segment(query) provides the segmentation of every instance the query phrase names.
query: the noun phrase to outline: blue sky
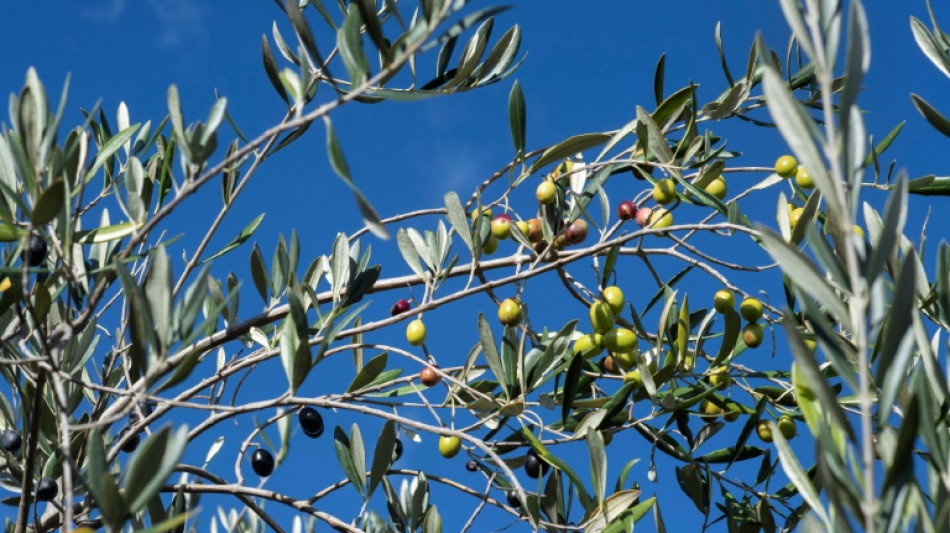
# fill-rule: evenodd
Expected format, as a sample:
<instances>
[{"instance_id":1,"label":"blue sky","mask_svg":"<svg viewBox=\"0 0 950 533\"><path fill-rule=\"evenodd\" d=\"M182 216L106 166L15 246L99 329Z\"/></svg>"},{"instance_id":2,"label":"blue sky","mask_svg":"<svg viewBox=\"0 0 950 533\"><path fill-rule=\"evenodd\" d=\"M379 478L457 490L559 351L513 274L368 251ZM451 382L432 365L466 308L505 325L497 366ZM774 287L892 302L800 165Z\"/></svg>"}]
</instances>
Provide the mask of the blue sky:
<instances>
[{"instance_id":1,"label":"blue sky","mask_svg":"<svg viewBox=\"0 0 950 533\"><path fill-rule=\"evenodd\" d=\"M700 100L712 101L726 86L713 38L719 20L732 72L742 72L755 33L761 31L767 44L783 54L789 36L777 3L759 0L638 2L614 1L587 3L565 0L520 2L496 19L495 36L514 23L522 25L525 63L511 79L479 91L420 102L348 106L331 115L355 178L382 216L441 205L442 194L452 188L465 199L476 185L513 158L506 107L512 79L520 80L528 104L528 147L542 147L578 133L616 129L634 117L636 105L653 109L653 72L659 55L667 53L666 93L696 81ZM67 72L72 76L66 124L80 123L79 108L90 109L99 98L110 119L121 101L128 105L133 123L150 119L157 123L167 112L165 96L169 84L178 84L187 120L204 119L217 91L228 98L230 113L249 137L278 121L286 109L263 74L259 42L276 18L283 29L288 27L273 2L215 2L207 0L91 0L66 3L18 2L5 8L6 26L0 37L0 92L18 92L26 69L34 65L51 95L57 95ZM908 124L885 158L915 177L928 173L947 174L944 141L914 110L908 94L915 91L944 112L950 112L947 80L919 53L909 30L909 15L926 20L924 3L867 1L872 40L872 65L860 103L868 112L867 131L879 139L904 118ZM327 166L322 129L315 127L303 140L269 160L225 222L215 242L222 246L260 211L268 213L256 237L268 261L278 234L296 229L302 239L304 268L311 257L327 252L336 232L358 229L360 221L351 197ZM457 304L426 319L437 353L457 351L460 360L475 338L474 317L479 309L491 311L489 300L481 295L468 304ZM325 435L308 460L293 456L271 481L275 487L291 486L296 495L308 494L303 478L319 477L323 486L343 476L332 454L332 441ZM736 121L707 126L730 139L729 148L745 153L744 164L768 166L787 149L776 133ZM689 504L676 487L671 466L661 467L659 484L646 481L646 459L633 470L646 494L659 493L668 525L695 528L699 513L676 513L676 504ZM212 220L221 197L216 184L188 203L168 232L183 235L180 246L192 250L200 235L187 232ZM552 278L536 281L529 292L545 305L541 319L553 328L583 311L577 303L559 308L559 282ZM393 243L370 238L376 262L384 264L384 277L409 273ZM630 437L609 447L612 474L631 456L648 457L646 443ZM408 444L401 466L422 465L433 453L435 440L429 437L419 445ZM215 265L221 278L230 270L246 273L248 246ZM473 505L435 495L443 516L457 512L463 521ZM642 307L654 291L652 286L637 294L639 272L631 274L629 295ZM387 315L391 299L407 295L383 295L367 313L371 318ZM774 221L774 198L750 209L766 222ZM242 294L242 316L258 311L259 301L251 290ZM314 394L337 383L322 373L306 384ZM433 467L437 473L464 476L463 461ZM947 236L939 218L930 224L932 244ZM582 472L588 467L583 448L568 452ZM915 202L908 226L915 229L926 214ZM706 281L695 284L698 301L717 289ZM761 252L742 246L739 259L762 260ZM348 428L354 419L339 413L326 421ZM275 395L285 385L278 365L273 365ZM360 419L367 440L378 432L377 424ZM434 55L420 60L420 72L434 71ZM291 455L304 453L306 443L296 434ZM230 472L233 455L217 463L224 473ZM397 343L402 327L379 340ZM234 439L242 439L252 424L245 420ZM870 201L881 204L881 194L867 194ZM780 350L775 365L780 367L786 355ZM460 328L467 337L457 346Z\"/></svg>"}]
</instances>

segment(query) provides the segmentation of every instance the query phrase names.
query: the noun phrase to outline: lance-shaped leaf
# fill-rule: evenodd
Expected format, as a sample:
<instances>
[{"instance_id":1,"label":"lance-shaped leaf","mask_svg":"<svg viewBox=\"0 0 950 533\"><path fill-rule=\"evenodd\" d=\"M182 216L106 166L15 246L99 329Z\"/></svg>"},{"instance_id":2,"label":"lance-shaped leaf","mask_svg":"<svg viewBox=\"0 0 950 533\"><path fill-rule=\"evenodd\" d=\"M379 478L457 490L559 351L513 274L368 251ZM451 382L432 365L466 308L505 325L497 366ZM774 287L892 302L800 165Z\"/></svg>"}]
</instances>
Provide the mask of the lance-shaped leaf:
<instances>
[{"instance_id":1,"label":"lance-shaped leaf","mask_svg":"<svg viewBox=\"0 0 950 533\"><path fill-rule=\"evenodd\" d=\"M131 359L133 376L137 377L149 370L149 359L147 355L148 347L157 348L157 342L155 330L152 326L153 322L149 312L145 296L137 283L122 263L115 264L115 270L121 284L128 305L130 326L129 330L132 341L128 353Z\"/></svg>"},{"instance_id":2,"label":"lance-shaped leaf","mask_svg":"<svg viewBox=\"0 0 950 533\"><path fill-rule=\"evenodd\" d=\"M291 290L288 295L288 304L290 311L288 318L283 325L280 343L280 349L281 359L290 385L293 394L306 378L312 367L311 354L308 339L308 327L305 312L299 296Z\"/></svg>"},{"instance_id":3,"label":"lance-shaped leaf","mask_svg":"<svg viewBox=\"0 0 950 533\"><path fill-rule=\"evenodd\" d=\"M510 397L508 386L503 364L496 345L491 329L490 325L482 313L479 313L478 322L478 328L481 347L490 368L498 381L502 385L506 398Z\"/></svg>"},{"instance_id":4,"label":"lance-shaped leaf","mask_svg":"<svg viewBox=\"0 0 950 533\"><path fill-rule=\"evenodd\" d=\"M384 425L379 438L376 443L372 466L370 472L370 482L368 492L369 497L381 481L386 472L392 464L394 459L396 436L395 422L389 419Z\"/></svg>"},{"instance_id":5,"label":"lance-shaped leaf","mask_svg":"<svg viewBox=\"0 0 950 533\"><path fill-rule=\"evenodd\" d=\"M349 74L352 88L356 88L363 84L369 73L369 62L363 49L360 31L362 24L362 17L359 7L355 1L349 5L348 12L342 26L337 32L337 42L340 55Z\"/></svg>"},{"instance_id":6,"label":"lance-shaped leaf","mask_svg":"<svg viewBox=\"0 0 950 533\"><path fill-rule=\"evenodd\" d=\"M946 47L941 45L936 38L923 24L920 20L912 16L910 21L912 33L917 43L921 50L936 67L947 76L950 77L950 58L946 51Z\"/></svg>"},{"instance_id":7,"label":"lance-shaped leaf","mask_svg":"<svg viewBox=\"0 0 950 533\"><path fill-rule=\"evenodd\" d=\"M902 236L907 212L907 185L906 176L902 171L898 177L898 181L894 186L896 193L889 195L885 208L885 216L880 228L878 237L875 242L867 265L866 273L867 279L866 283L870 286L883 271L883 267L892 257L895 249ZM867 221L870 207L865 207L865 216ZM869 232L872 227L868 224Z\"/></svg>"},{"instance_id":8,"label":"lance-shaped leaf","mask_svg":"<svg viewBox=\"0 0 950 533\"><path fill-rule=\"evenodd\" d=\"M638 133L640 141L651 155L656 158L659 162L666 164L670 163L673 159L673 154L665 137L657 124L649 113L641 107L637 105ZM645 135L640 134L641 131L645 131Z\"/></svg>"},{"instance_id":9,"label":"lance-shaped leaf","mask_svg":"<svg viewBox=\"0 0 950 533\"><path fill-rule=\"evenodd\" d=\"M780 132L802 165L810 171L817 187L827 199L829 212L834 215L840 216L844 215L844 199L838 197L836 187L826 169L825 162L815 141L816 133L814 122L791 93L779 74L769 65L763 67L763 86L768 105L768 109Z\"/></svg>"},{"instance_id":10,"label":"lance-shaped leaf","mask_svg":"<svg viewBox=\"0 0 950 533\"><path fill-rule=\"evenodd\" d=\"M258 228L266 213L262 213L253 220L236 236L226 245L222 249L205 259L204 262L212 261L212 260L225 254L238 247L250 238Z\"/></svg>"},{"instance_id":11,"label":"lance-shaped leaf","mask_svg":"<svg viewBox=\"0 0 950 533\"><path fill-rule=\"evenodd\" d=\"M509 95L508 105L509 119L510 126L514 147L517 153L523 154L525 150L526 140L526 109L524 96L519 82L516 80L513 85Z\"/></svg>"},{"instance_id":12,"label":"lance-shaped leaf","mask_svg":"<svg viewBox=\"0 0 950 533\"><path fill-rule=\"evenodd\" d=\"M360 469L356 464L354 457L354 451L350 439L340 426L336 426L334 430L334 444L338 459L347 477L361 496L366 496L365 487L365 469ZM362 443L360 442L358 446L360 452L362 452Z\"/></svg>"},{"instance_id":13,"label":"lance-shaped leaf","mask_svg":"<svg viewBox=\"0 0 950 533\"><path fill-rule=\"evenodd\" d=\"M348 393L360 390L370 384L373 383L386 367L387 361L387 352L382 352L381 354L373 358L363 366L346 391Z\"/></svg>"},{"instance_id":14,"label":"lance-shaped leaf","mask_svg":"<svg viewBox=\"0 0 950 533\"><path fill-rule=\"evenodd\" d=\"M145 285L145 292L153 325L163 355L172 340L171 336L172 330L172 275L170 262L164 246L159 246L153 255L151 267Z\"/></svg>"},{"instance_id":15,"label":"lance-shaped leaf","mask_svg":"<svg viewBox=\"0 0 950 533\"><path fill-rule=\"evenodd\" d=\"M290 104L286 91L279 77L279 69L275 58L268 42L266 35L262 35L262 54L264 67L266 75L274 88L283 101L288 105Z\"/></svg>"},{"instance_id":16,"label":"lance-shaped leaf","mask_svg":"<svg viewBox=\"0 0 950 533\"><path fill-rule=\"evenodd\" d=\"M324 117L327 140L327 149L331 166L336 173L352 191L363 219L369 229L379 238L388 239L389 234L375 210L353 181L331 122L328 117Z\"/></svg>"},{"instance_id":17,"label":"lance-shaped leaf","mask_svg":"<svg viewBox=\"0 0 950 533\"><path fill-rule=\"evenodd\" d=\"M182 425L173 433L170 425L165 425L159 430L153 433L136 451L128 462L125 472L126 479L125 493L128 498L128 508L131 513L138 513L160 489L179 463L188 442L188 426Z\"/></svg>"},{"instance_id":18,"label":"lance-shaped leaf","mask_svg":"<svg viewBox=\"0 0 950 533\"><path fill-rule=\"evenodd\" d=\"M471 230L468 224L467 218L463 207L456 192L451 191L444 195L444 204L447 210L447 219L456 232L469 249L470 251L474 252ZM407 254L403 253L404 258L409 262L411 256L413 262L418 263L417 254L415 252ZM421 264L416 274L421 275ZM400 229L400 234L404 234L404 230ZM409 265L416 270L411 263ZM399 234L396 238L399 239ZM403 247L400 247L401 252Z\"/></svg>"},{"instance_id":19,"label":"lance-shaped leaf","mask_svg":"<svg viewBox=\"0 0 950 533\"><path fill-rule=\"evenodd\" d=\"M42 193L37 201L31 216L32 224L38 226L45 225L53 220L65 206L65 185L63 180L56 180L45 190Z\"/></svg>"},{"instance_id":20,"label":"lance-shaped leaf","mask_svg":"<svg viewBox=\"0 0 950 533\"><path fill-rule=\"evenodd\" d=\"M86 472L88 479L86 486L93 497L106 524L116 529L120 529L128 512L123 496L119 491L118 487L109 470L106 460L102 436L98 428L94 428L90 431L87 448L87 461Z\"/></svg>"},{"instance_id":21,"label":"lance-shaped leaf","mask_svg":"<svg viewBox=\"0 0 950 533\"><path fill-rule=\"evenodd\" d=\"M135 124L121 131L107 141L99 150L91 168L86 174L85 181L90 180L103 165L132 137L139 128L140 124ZM173 102L177 104L178 93L176 88L173 84L169 90L169 105L172 106ZM181 122L181 111L180 104L177 108L177 119ZM174 110L170 107L172 113L173 125L176 118ZM184 138L184 130L182 129L182 138ZM171 97L174 91L174 99Z\"/></svg>"},{"instance_id":22,"label":"lance-shaped leaf","mask_svg":"<svg viewBox=\"0 0 950 533\"><path fill-rule=\"evenodd\" d=\"M630 508L635 506L639 498L641 491L637 489L632 489L614 493L599 506L590 511L581 523L587 525L585 532L590 533L604 531L608 524L611 524ZM652 503L652 498L648 506L640 509L639 515L641 518Z\"/></svg>"},{"instance_id":23,"label":"lance-shaped leaf","mask_svg":"<svg viewBox=\"0 0 950 533\"><path fill-rule=\"evenodd\" d=\"M250 268L253 281L259 294L266 305L268 302L268 287L270 284L270 279L265 262L258 246L255 243L250 256Z\"/></svg>"},{"instance_id":24,"label":"lance-shaped leaf","mask_svg":"<svg viewBox=\"0 0 950 533\"><path fill-rule=\"evenodd\" d=\"M769 420L771 432L779 455L780 463L783 470L811 509L822 521L827 531L833 530L827 513L810 478L801 465L788 443L775 423Z\"/></svg>"},{"instance_id":25,"label":"lance-shaped leaf","mask_svg":"<svg viewBox=\"0 0 950 533\"><path fill-rule=\"evenodd\" d=\"M594 491L598 504L603 505L606 491L607 477L607 461L603 438L599 431L588 431L586 438L588 446L590 458L591 479Z\"/></svg>"},{"instance_id":26,"label":"lance-shaped leaf","mask_svg":"<svg viewBox=\"0 0 950 533\"><path fill-rule=\"evenodd\" d=\"M540 458L565 473L574 485L576 491L581 504L588 513L596 507L596 503L591 498L584 487L582 480L566 462L549 451L544 446L533 434L527 427L523 427L521 433L528 441Z\"/></svg>"},{"instance_id":27,"label":"lance-shaped leaf","mask_svg":"<svg viewBox=\"0 0 950 533\"><path fill-rule=\"evenodd\" d=\"M916 94L912 93L911 96L912 102L924 118L938 131L946 136L950 136L950 121L925 100Z\"/></svg>"},{"instance_id":28,"label":"lance-shaped leaf","mask_svg":"<svg viewBox=\"0 0 950 533\"><path fill-rule=\"evenodd\" d=\"M814 298L817 302L835 315L845 328L850 328L850 316L844 302L847 295L843 298L836 293L836 289L844 294L844 289L832 287L830 283L805 256L791 246L772 230L762 225L758 225L761 240L769 254L781 265L783 270L800 290Z\"/></svg>"},{"instance_id":29,"label":"lance-shaped leaf","mask_svg":"<svg viewBox=\"0 0 950 533\"><path fill-rule=\"evenodd\" d=\"M805 344L800 331L791 316L786 315L782 322L795 360L792 371L792 379L795 390L795 397L813 433L822 423L828 423L835 432L844 431L849 439L855 440L853 430L837 400L835 393L831 388L820 369L814 355ZM818 399L818 405L814 404L814 399Z\"/></svg>"},{"instance_id":30,"label":"lance-shaped leaf","mask_svg":"<svg viewBox=\"0 0 950 533\"><path fill-rule=\"evenodd\" d=\"M530 166L529 173L532 173L538 169L548 164L573 155L579 152L602 145L610 139L610 135L602 133L590 133L574 136L569 138L544 151L534 163Z\"/></svg>"}]
</instances>

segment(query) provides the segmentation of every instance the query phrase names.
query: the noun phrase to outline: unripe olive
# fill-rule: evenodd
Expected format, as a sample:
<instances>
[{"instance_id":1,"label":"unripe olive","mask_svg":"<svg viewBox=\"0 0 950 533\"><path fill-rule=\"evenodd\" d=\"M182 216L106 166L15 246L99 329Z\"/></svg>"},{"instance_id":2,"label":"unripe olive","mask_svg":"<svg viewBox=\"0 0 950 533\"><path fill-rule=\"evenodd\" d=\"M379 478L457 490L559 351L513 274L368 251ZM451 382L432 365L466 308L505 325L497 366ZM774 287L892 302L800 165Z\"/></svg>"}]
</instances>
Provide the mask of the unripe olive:
<instances>
[{"instance_id":1,"label":"unripe olive","mask_svg":"<svg viewBox=\"0 0 950 533\"><path fill-rule=\"evenodd\" d=\"M650 222L652 216L653 210L647 207L643 207L636 211L635 216L635 220L638 225L642 227L646 227Z\"/></svg>"},{"instance_id":2,"label":"unripe olive","mask_svg":"<svg viewBox=\"0 0 950 533\"><path fill-rule=\"evenodd\" d=\"M623 292L618 286L611 286L604 289L601 296L604 301L608 303L614 315L619 315L624 311L625 297Z\"/></svg>"},{"instance_id":3,"label":"unripe olive","mask_svg":"<svg viewBox=\"0 0 950 533\"><path fill-rule=\"evenodd\" d=\"M427 333L426 332L426 328L421 319L417 319L410 322L407 326L406 333L407 341L414 346L420 346L425 342Z\"/></svg>"},{"instance_id":4,"label":"unripe olive","mask_svg":"<svg viewBox=\"0 0 950 533\"><path fill-rule=\"evenodd\" d=\"M735 305L735 298L733 292L727 289L721 289L714 294L714 307L718 313L724 314L731 310L733 310Z\"/></svg>"},{"instance_id":5,"label":"unripe olive","mask_svg":"<svg viewBox=\"0 0 950 533\"><path fill-rule=\"evenodd\" d=\"M625 374L623 379L624 383L630 383L634 385L634 387L640 387L643 383L641 374L640 374L639 370L631 370Z\"/></svg>"},{"instance_id":6,"label":"unripe olive","mask_svg":"<svg viewBox=\"0 0 950 533\"><path fill-rule=\"evenodd\" d=\"M783 155L776 160L774 169L776 173L784 178L790 178L796 174L798 167L797 159L790 155Z\"/></svg>"},{"instance_id":7,"label":"unripe olive","mask_svg":"<svg viewBox=\"0 0 950 533\"><path fill-rule=\"evenodd\" d=\"M557 196L557 187L552 181L546 180L537 186L536 195L539 202L546 205L554 203Z\"/></svg>"},{"instance_id":8,"label":"unripe olive","mask_svg":"<svg viewBox=\"0 0 950 533\"><path fill-rule=\"evenodd\" d=\"M658 229L668 227L673 225L673 213L665 209L657 209L650 214L649 221L650 227Z\"/></svg>"},{"instance_id":9,"label":"unripe olive","mask_svg":"<svg viewBox=\"0 0 950 533\"><path fill-rule=\"evenodd\" d=\"M493 234L489 234L482 246L482 250L484 254L489 255L493 254L497 250L498 246L498 240Z\"/></svg>"},{"instance_id":10,"label":"unripe olive","mask_svg":"<svg viewBox=\"0 0 950 533\"><path fill-rule=\"evenodd\" d=\"M604 348L602 335L597 333L587 334L578 337L575 341L573 347L573 354L580 354L586 358L591 358L603 352Z\"/></svg>"},{"instance_id":11,"label":"unripe olive","mask_svg":"<svg viewBox=\"0 0 950 533\"><path fill-rule=\"evenodd\" d=\"M636 334L631 330L624 328L612 328L603 335L603 344L608 350L614 353L620 353L633 351L636 346L637 342Z\"/></svg>"},{"instance_id":12,"label":"unripe olive","mask_svg":"<svg viewBox=\"0 0 950 533\"><path fill-rule=\"evenodd\" d=\"M710 370L709 379L710 385L718 389L724 389L728 387L731 382L731 380L728 367L724 366L719 366Z\"/></svg>"},{"instance_id":13,"label":"unripe olive","mask_svg":"<svg viewBox=\"0 0 950 533\"><path fill-rule=\"evenodd\" d=\"M665 205L671 202L676 198L675 183L672 179L667 178L658 181L654 184L653 193L653 197L656 202L661 205Z\"/></svg>"},{"instance_id":14,"label":"unripe olive","mask_svg":"<svg viewBox=\"0 0 950 533\"><path fill-rule=\"evenodd\" d=\"M744 299L740 305L740 312L743 318L750 322L754 322L760 319L763 315L763 306L761 301L753 297L749 297Z\"/></svg>"},{"instance_id":15,"label":"unripe olive","mask_svg":"<svg viewBox=\"0 0 950 533\"><path fill-rule=\"evenodd\" d=\"M763 342L764 336L763 326L756 322L752 322L745 326L742 331L742 338L744 343L750 348L756 348Z\"/></svg>"},{"instance_id":16,"label":"unripe olive","mask_svg":"<svg viewBox=\"0 0 950 533\"><path fill-rule=\"evenodd\" d=\"M496 239L503 240L509 238L511 229L511 216L506 213L498 214L492 221L491 226L491 232Z\"/></svg>"},{"instance_id":17,"label":"unripe olive","mask_svg":"<svg viewBox=\"0 0 950 533\"><path fill-rule=\"evenodd\" d=\"M722 200L726 197L728 189L725 179L721 176L719 176L707 184L704 188L706 192L720 200Z\"/></svg>"},{"instance_id":18,"label":"unripe olive","mask_svg":"<svg viewBox=\"0 0 950 533\"><path fill-rule=\"evenodd\" d=\"M795 422L789 415L782 415L777 422L777 426L785 439L789 440L795 437L797 433L797 430Z\"/></svg>"},{"instance_id":19,"label":"unripe olive","mask_svg":"<svg viewBox=\"0 0 950 533\"><path fill-rule=\"evenodd\" d=\"M440 454L446 458L453 458L458 454L461 448L461 438L454 436L441 436L438 445Z\"/></svg>"},{"instance_id":20,"label":"unripe olive","mask_svg":"<svg viewBox=\"0 0 950 533\"><path fill-rule=\"evenodd\" d=\"M589 313L590 322L596 333L605 334L612 329L615 321L615 317L609 305L603 301L596 301L590 306Z\"/></svg>"},{"instance_id":21,"label":"unripe olive","mask_svg":"<svg viewBox=\"0 0 950 533\"><path fill-rule=\"evenodd\" d=\"M507 298L500 304L498 311L498 318L501 323L506 326L514 326L521 322L522 316L522 312L521 307L517 300L511 298Z\"/></svg>"},{"instance_id":22,"label":"unripe olive","mask_svg":"<svg viewBox=\"0 0 950 533\"><path fill-rule=\"evenodd\" d=\"M636 367L637 361L636 353L633 349L628 351L620 352L611 352L611 355L616 362L624 369L631 369Z\"/></svg>"},{"instance_id":23,"label":"unripe olive","mask_svg":"<svg viewBox=\"0 0 950 533\"><path fill-rule=\"evenodd\" d=\"M799 166L796 172L795 177L797 185L801 188L807 190L813 189L815 185L812 177L809 171L805 167Z\"/></svg>"},{"instance_id":24,"label":"unripe olive","mask_svg":"<svg viewBox=\"0 0 950 533\"><path fill-rule=\"evenodd\" d=\"M534 218L527 221L528 229L526 234L530 242L535 243L539 242L543 239L543 235L542 222L539 218Z\"/></svg>"}]
</instances>

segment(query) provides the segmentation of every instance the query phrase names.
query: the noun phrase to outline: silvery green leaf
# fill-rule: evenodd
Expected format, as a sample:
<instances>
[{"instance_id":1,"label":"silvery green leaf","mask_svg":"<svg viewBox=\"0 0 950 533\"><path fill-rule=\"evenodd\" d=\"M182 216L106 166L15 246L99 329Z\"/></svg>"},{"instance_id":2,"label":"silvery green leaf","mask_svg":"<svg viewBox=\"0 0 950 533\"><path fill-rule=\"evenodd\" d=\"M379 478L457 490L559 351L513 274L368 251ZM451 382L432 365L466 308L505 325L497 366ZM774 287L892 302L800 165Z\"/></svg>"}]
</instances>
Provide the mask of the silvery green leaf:
<instances>
[{"instance_id":1,"label":"silvery green leaf","mask_svg":"<svg viewBox=\"0 0 950 533\"><path fill-rule=\"evenodd\" d=\"M447 217L453 228L469 249L470 251L474 252L471 232L464 209L461 204L458 195L453 190L444 195L444 203L447 210ZM421 275L421 271L416 273Z\"/></svg>"},{"instance_id":2,"label":"silvery green leaf","mask_svg":"<svg viewBox=\"0 0 950 533\"><path fill-rule=\"evenodd\" d=\"M845 305L844 300L836 291L844 293L843 289L839 287L832 287L830 283L815 267L811 262L772 230L759 224L760 237L766 249L775 260L781 264L784 271L800 290L808 294L834 314L844 327L850 327L850 315Z\"/></svg>"},{"instance_id":3,"label":"silvery green leaf","mask_svg":"<svg viewBox=\"0 0 950 533\"><path fill-rule=\"evenodd\" d=\"M803 166L811 173L818 189L822 192L828 203L828 211L835 216L843 216L845 212L845 200L837 196L837 189L826 169L824 160L815 141L816 132L813 121L794 98L780 76L772 67L767 65L763 69L763 84L769 111L781 134Z\"/></svg>"},{"instance_id":4,"label":"silvery green leaf","mask_svg":"<svg viewBox=\"0 0 950 533\"><path fill-rule=\"evenodd\" d=\"M519 83L516 79L509 94L508 106L510 127L514 146L517 153L523 154L525 150L526 138L526 108L523 93Z\"/></svg>"},{"instance_id":5,"label":"silvery green leaf","mask_svg":"<svg viewBox=\"0 0 950 533\"><path fill-rule=\"evenodd\" d=\"M424 277L424 271L420 262L417 250L412 239L404 228L400 228L397 233L397 244L400 252L406 262L417 276Z\"/></svg>"},{"instance_id":6,"label":"silvery green leaf","mask_svg":"<svg viewBox=\"0 0 950 533\"><path fill-rule=\"evenodd\" d=\"M918 19L912 16L910 22L912 33L920 49L935 66L948 77L950 77L950 58L936 39Z\"/></svg>"},{"instance_id":7,"label":"silvery green leaf","mask_svg":"<svg viewBox=\"0 0 950 533\"><path fill-rule=\"evenodd\" d=\"M170 425L165 425L149 437L133 454L125 468L125 494L129 497L128 508L131 513L138 513L145 505L161 488L180 461L188 441L188 425L180 425L173 433Z\"/></svg>"}]
</instances>

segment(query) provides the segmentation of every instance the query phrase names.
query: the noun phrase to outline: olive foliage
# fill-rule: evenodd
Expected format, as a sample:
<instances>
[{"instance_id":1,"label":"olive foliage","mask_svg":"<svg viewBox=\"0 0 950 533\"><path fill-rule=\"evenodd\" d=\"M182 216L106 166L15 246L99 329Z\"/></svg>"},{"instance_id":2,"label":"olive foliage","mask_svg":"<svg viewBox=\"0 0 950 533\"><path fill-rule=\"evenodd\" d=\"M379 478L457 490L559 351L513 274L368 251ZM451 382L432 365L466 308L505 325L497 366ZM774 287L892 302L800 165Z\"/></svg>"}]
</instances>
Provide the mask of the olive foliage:
<instances>
[{"instance_id":1,"label":"olive foliage","mask_svg":"<svg viewBox=\"0 0 950 533\"><path fill-rule=\"evenodd\" d=\"M510 524L543 531L631 531L640 520L664 531L663 509L692 507L708 526L743 532L791 530L802 524L837 531L946 530L950 516L950 442L945 335L950 325L950 247L941 242L929 262L906 224L909 195L947 196L950 177L907 178L882 159L901 125L872 144L858 100L870 59L870 33L859 0L781 0L793 38L783 51L756 38L740 76L730 72L720 45L728 85L714 101L699 102L695 85L668 90L661 57L654 76L656 103L644 103L614 131L583 133L542 148L527 145L525 97L517 80L511 84L507 113L512 139L511 159L471 192L445 191L443 204L392 215L379 214L352 175L330 116L342 106L443 97L508 80L523 59L520 28L495 29L496 8L446 0L322 2L278 2L280 23L261 41L263 72L287 113L255 139L243 136L220 97L200 121L186 115L176 86L167 91L168 116L132 125L124 104L113 119L97 107L71 128L64 123L67 89L56 102L31 69L0 134L0 241L4 242L0 304L0 374L8 387L0 396L2 482L16 494L4 501L17 509L7 531L92 528L203 532L206 524L232 531L316 531L319 523L341 531L487 530ZM278 239L270 263L254 241L261 215L219 250L211 248L220 225L266 160L288 145L313 136L321 123L330 166L349 189L365 224L314 256L305 255L296 233ZM732 150L714 130L725 120L779 130L792 156L778 167ZM167 235L197 192L209 186L222 190L216 217L181 263ZM318 438L325 466L304 495L279 483L284 461L309 447ZM472 302L456 323L454 365L427 339L426 323L460 300ZM911 30L925 56L950 77L950 40L931 13L932 29L912 18ZM566 323L544 323L534 286L543 282L584 312ZM434 474L429 463L401 458L410 439L459 463L458 477ZM353 372L313 390L321 366L350 356ZM915 94L912 101L936 131L950 136L950 120ZM370 242L393 241L403 262L375 265ZM661 502L649 487L659 477L677 482L683 502ZM737 280L781 271L769 298ZM725 253L736 243L765 250L772 260L757 262ZM756 220L745 207L764 200L777 203L774 220ZM887 190L886 204L876 206L861 199L864 189ZM653 290L626 275L633 267L649 272ZM287 378L275 394L267 385L276 368ZM749 355L769 348L793 360Z\"/></svg>"}]
</instances>

